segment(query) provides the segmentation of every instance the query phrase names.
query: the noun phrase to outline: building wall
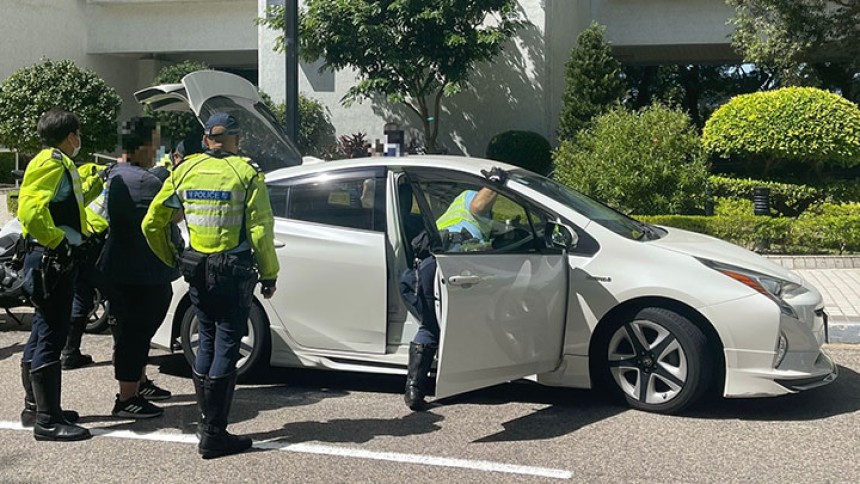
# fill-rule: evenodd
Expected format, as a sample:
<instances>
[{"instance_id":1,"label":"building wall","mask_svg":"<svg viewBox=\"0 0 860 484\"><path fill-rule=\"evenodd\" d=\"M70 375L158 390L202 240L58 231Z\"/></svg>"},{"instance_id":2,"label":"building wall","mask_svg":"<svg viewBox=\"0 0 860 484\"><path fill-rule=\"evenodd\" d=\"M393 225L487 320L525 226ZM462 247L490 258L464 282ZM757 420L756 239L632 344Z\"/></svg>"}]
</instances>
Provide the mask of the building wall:
<instances>
[{"instance_id":1,"label":"building wall","mask_svg":"<svg viewBox=\"0 0 860 484\"><path fill-rule=\"evenodd\" d=\"M38 63L43 57L54 60L71 59L81 67L91 69L117 90L123 101L121 120L139 114L141 109L133 97L133 92L149 85L160 67L189 57L220 65L257 68L256 0L0 0L0 79L4 79L17 70Z\"/></svg>"},{"instance_id":2,"label":"building wall","mask_svg":"<svg viewBox=\"0 0 860 484\"><path fill-rule=\"evenodd\" d=\"M440 144L452 152L483 156L489 138L502 131L521 128L536 131L553 140L564 87L564 67L578 34L594 20L608 26L607 35L620 58L627 62L659 62L722 61L733 56L728 45L730 9L720 0L519 0L521 10L530 22L492 64L479 66L472 79L472 88L444 101L444 112L440 119ZM124 99L122 119L140 112L132 92L148 85L161 66L187 59L201 60L220 67L259 68L259 88L281 101L284 95L284 55L272 52L274 33L253 23L271 0L0 0L0 79L43 58L73 60L103 77ZM370 139L381 138L385 122L398 122L412 138L420 132L420 123L407 108L377 99L345 107L339 102L349 87L355 83L355 74L347 70L334 73L319 71L320 63L301 64L299 91L327 105L339 135L365 131Z\"/></svg>"},{"instance_id":3,"label":"building wall","mask_svg":"<svg viewBox=\"0 0 860 484\"><path fill-rule=\"evenodd\" d=\"M497 133L513 129L534 130L554 141L564 88L564 70L578 34L594 21L607 26L607 38L612 44L617 55L625 62L720 62L736 59L729 46L730 27L726 23L732 12L723 0L519 0L520 9L531 24L521 31L494 63L478 67L472 79L473 88L443 101L444 114L440 118L440 144L453 152L483 157L488 141ZM390 121L397 122L414 136L420 131L420 122L406 108L378 100L345 107L339 101L355 81L355 74L349 71L319 73L317 64L301 64L299 91L320 101L330 109L333 123L339 134L365 132L370 139L381 138L384 124ZM274 34L261 28L258 39L261 88L278 100L284 100L284 55L271 52ZM264 11L268 0L258 0L259 13Z\"/></svg>"}]
</instances>

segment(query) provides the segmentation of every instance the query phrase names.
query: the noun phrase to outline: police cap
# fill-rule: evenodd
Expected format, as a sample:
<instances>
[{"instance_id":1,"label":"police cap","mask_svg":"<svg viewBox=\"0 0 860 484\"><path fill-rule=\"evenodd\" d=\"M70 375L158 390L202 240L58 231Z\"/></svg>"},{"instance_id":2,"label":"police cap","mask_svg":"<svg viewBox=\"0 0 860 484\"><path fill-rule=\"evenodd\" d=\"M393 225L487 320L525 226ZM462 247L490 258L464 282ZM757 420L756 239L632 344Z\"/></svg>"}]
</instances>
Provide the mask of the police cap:
<instances>
[{"instance_id":1,"label":"police cap","mask_svg":"<svg viewBox=\"0 0 860 484\"><path fill-rule=\"evenodd\" d=\"M222 112L216 112L211 114L204 126L206 136L230 135L235 135L239 134L239 126L237 121L232 115ZM219 127L224 129L215 129Z\"/></svg>"}]
</instances>

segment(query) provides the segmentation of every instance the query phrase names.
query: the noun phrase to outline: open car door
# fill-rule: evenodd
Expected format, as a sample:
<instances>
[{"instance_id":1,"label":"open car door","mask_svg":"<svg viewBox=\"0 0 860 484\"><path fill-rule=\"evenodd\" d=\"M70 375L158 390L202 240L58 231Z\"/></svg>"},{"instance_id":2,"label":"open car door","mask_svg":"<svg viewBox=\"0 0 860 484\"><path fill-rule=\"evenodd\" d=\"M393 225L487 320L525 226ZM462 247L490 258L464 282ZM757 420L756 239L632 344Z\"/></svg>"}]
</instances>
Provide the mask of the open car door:
<instances>
[{"instance_id":1,"label":"open car door","mask_svg":"<svg viewBox=\"0 0 860 484\"><path fill-rule=\"evenodd\" d=\"M299 151L286 135L283 128L265 104L256 88L250 82L236 75L224 72L205 70L191 73L184 77L180 84L168 84L150 87L134 93L136 100L156 111L180 111L193 112L202 126L213 112L225 112L235 117L239 123L241 134L240 155L249 157L265 172L290 166L300 165L302 159Z\"/></svg>"},{"instance_id":2,"label":"open car door","mask_svg":"<svg viewBox=\"0 0 860 484\"><path fill-rule=\"evenodd\" d=\"M528 254L461 254L453 255L437 254L441 336L437 374L436 398L441 398L514 380L530 375L554 370L560 363L563 349L567 295L567 267L566 255Z\"/></svg>"}]
</instances>

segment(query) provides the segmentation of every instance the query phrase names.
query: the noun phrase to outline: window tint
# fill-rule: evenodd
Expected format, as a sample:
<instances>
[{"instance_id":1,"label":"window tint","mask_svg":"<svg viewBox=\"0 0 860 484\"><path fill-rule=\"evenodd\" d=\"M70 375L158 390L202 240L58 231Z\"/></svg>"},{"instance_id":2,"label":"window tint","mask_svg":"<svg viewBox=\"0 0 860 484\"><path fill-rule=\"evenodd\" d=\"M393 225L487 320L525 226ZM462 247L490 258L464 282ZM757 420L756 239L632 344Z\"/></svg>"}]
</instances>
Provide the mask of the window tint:
<instances>
[{"instance_id":1,"label":"window tint","mask_svg":"<svg viewBox=\"0 0 860 484\"><path fill-rule=\"evenodd\" d=\"M291 219L342 227L366 230L384 231L385 197L385 187L384 178L362 177L330 179L319 178L291 186L289 190L289 199L287 217Z\"/></svg>"},{"instance_id":2,"label":"window tint","mask_svg":"<svg viewBox=\"0 0 860 484\"><path fill-rule=\"evenodd\" d=\"M283 218L287 217L287 188L282 186L268 186L267 188L273 213L275 217L279 217Z\"/></svg>"}]
</instances>

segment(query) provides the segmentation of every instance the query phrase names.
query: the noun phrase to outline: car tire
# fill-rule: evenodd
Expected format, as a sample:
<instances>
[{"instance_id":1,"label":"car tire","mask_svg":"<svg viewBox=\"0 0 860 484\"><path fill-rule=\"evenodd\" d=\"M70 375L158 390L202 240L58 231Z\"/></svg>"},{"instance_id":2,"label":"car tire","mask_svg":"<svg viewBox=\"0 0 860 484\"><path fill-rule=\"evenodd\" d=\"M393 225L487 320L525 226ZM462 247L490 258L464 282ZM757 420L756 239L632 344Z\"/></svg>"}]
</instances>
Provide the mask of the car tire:
<instances>
[{"instance_id":1,"label":"car tire","mask_svg":"<svg viewBox=\"0 0 860 484\"><path fill-rule=\"evenodd\" d=\"M103 333L110 326L110 303L101 294L96 288L94 291L94 304L93 308L88 316L87 323L85 327L85 332L95 334Z\"/></svg>"},{"instance_id":2,"label":"car tire","mask_svg":"<svg viewBox=\"0 0 860 484\"><path fill-rule=\"evenodd\" d=\"M271 335L267 319L259 305L253 304L249 315L247 335L243 337L240 347L240 357L237 363L237 376L240 382L251 380L253 375L268 368L271 355ZM182 318L180 333L180 340L186 360L192 368L196 357L198 336L197 331L198 323L194 307L188 304Z\"/></svg>"},{"instance_id":3,"label":"car tire","mask_svg":"<svg viewBox=\"0 0 860 484\"><path fill-rule=\"evenodd\" d=\"M624 398L629 406L645 411L666 414L672 414L680 412L696 402L710 386L713 374L713 358L708 349L707 340L703 332L687 318L671 310L660 308L644 308L617 320L600 333L596 348L596 374L597 383Z\"/></svg>"}]
</instances>

